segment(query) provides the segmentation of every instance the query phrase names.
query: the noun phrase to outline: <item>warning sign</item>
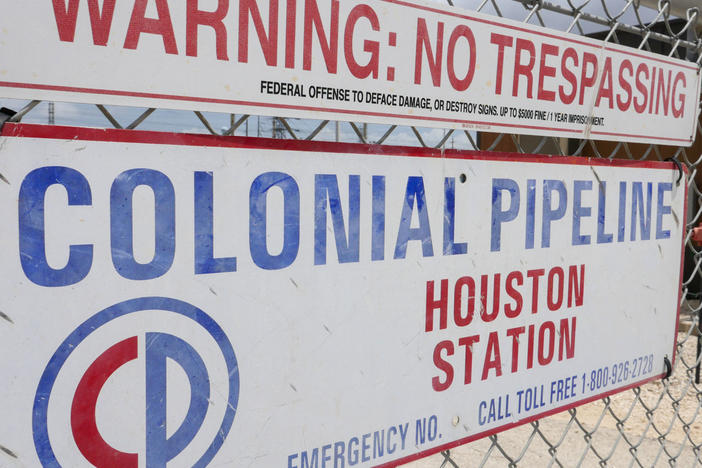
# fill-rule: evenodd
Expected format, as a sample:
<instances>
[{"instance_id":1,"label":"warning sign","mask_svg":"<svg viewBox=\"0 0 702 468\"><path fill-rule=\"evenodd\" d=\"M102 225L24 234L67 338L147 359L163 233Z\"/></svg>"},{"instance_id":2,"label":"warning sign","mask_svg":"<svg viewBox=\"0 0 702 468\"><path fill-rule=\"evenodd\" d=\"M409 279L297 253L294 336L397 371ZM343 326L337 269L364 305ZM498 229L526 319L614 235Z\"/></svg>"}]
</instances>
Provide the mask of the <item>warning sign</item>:
<instances>
[{"instance_id":1,"label":"warning sign","mask_svg":"<svg viewBox=\"0 0 702 468\"><path fill-rule=\"evenodd\" d=\"M309 0L218 0L205 7L193 2L131 0L95 2L58 0L6 5L0 18L0 96L11 97L326 119L349 120L510 133L654 143L687 146L692 144L698 111L699 75L696 64L631 48L473 12L404 0L370 0L364 3Z\"/></svg>"}]
</instances>

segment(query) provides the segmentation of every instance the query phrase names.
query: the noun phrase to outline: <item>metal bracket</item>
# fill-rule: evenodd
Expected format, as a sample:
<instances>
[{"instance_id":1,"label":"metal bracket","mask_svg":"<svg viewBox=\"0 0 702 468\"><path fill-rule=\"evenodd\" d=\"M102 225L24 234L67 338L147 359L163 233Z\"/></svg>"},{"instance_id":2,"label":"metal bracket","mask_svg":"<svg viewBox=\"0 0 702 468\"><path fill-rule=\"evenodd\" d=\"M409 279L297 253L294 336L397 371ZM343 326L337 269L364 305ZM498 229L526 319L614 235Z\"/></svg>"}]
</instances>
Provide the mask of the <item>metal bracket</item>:
<instances>
[{"instance_id":1,"label":"metal bracket","mask_svg":"<svg viewBox=\"0 0 702 468\"><path fill-rule=\"evenodd\" d=\"M0 108L0 130L1 130L5 123L18 113L17 112L8 108L4 107Z\"/></svg>"},{"instance_id":2,"label":"metal bracket","mask_svg":"<svg viewBox=\"0 0 702 468\"><path fill-rule=\"evenodd\" d=\"M676 185L679 185L681 179L682 179L683 175L683 171L681 163L676 158L672 157L674 158L667 158L663 161L669 161L673 162L678 170L678 178L676 181Z\"/></svg>"},{"instance_id":3,"label":"metal bracket","mask_svg":"<svg viewBox=\"0 0 702 468\"><path fill-rule=\"evenodd\" d=\"M663 380L667 379L671 376L672 372L672 365L667 355L664 358L664 363L666 374L663 378Z\"/></svg>"}]
</instances>

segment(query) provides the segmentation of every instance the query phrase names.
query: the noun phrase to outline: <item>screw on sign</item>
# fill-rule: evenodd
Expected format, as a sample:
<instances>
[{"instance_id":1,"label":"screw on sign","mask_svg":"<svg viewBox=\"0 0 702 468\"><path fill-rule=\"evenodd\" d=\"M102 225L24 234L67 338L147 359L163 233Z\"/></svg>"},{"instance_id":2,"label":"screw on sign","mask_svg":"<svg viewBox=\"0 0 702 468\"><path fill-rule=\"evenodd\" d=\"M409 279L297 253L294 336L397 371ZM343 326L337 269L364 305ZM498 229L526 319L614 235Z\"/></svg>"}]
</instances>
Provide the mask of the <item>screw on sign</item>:
<instances>
[{"instance_id":1,"label":"screw on sign","mask_svg":"<svg viewBox=\"0 0 702 468\"><path fill-rule=\"evenodd\" d=\"M199 352L187 341L170 333L147 332L142 336L130 336L114 344L108 345L91 363L80 378L70 404L70 429L76 448L88 462L97 467L137 467L142 456L147 467L164 467L170 462L179 463L177 457L196 439L211 411L212 395L210 370ZM226 365L228 392L222 416L217 415L213 440L208 440L203 452L198 455L192 466L206 466L220 449L230 430L236 410L239 392L239 377L237 361L231 344L219 325L201 310L182 301L159 297L144 297L119 303L105 309L90 318L73 331L60 346L47 365L39 383L34 403L33 428L35 446L42 465L49 467L70 466L54 450L66 452L65 445L57 431L51 429L55 424L50 418L57 413L50 409L50 405L61 405L50 400L58 380L65 377L62 373L75 354L90 352L90 346L80 346L95 333L105 336L104 329L112 322L132 314L149 314L158 311L189 319L192 324L205 330L216 344ZM124 379L124 374L117 376L119 370L141 358L145 361L145 454L121 451L104 437L98 423L99 401L109 378ZM181 424L174 431L169 426L169 382L167 378L167 359L175 362L186 375L190 394L186 413ZM112 399L109 403L116 406L126 403ZM143 357L138 343L144 338Z\"/></svg>"}]
</instances>

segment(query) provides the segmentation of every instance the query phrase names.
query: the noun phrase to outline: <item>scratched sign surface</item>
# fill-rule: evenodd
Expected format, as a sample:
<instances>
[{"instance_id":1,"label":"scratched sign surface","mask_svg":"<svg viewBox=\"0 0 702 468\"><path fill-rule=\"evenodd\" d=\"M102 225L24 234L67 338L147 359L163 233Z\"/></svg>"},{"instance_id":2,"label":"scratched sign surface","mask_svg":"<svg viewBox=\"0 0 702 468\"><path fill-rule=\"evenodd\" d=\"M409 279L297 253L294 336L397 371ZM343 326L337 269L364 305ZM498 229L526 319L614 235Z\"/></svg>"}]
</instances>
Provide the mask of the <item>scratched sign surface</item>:
<instances>
[{"instance_id":1,"label":"scratched sign surface","mask_svg":"<svg viewBox=\"0 0 702 468\"><path fill-rule=\"evenodd\" d=\"M432 3L398 0L341 1L337 0L156 0L96 1L62 0L26 2L0 0L0 96L30 99L38 99L324 119L347 120L512 133L631 141L690 146L694 137L699 95L699 67L694 63L563 32Z\"/></svg>"},{"instance_id":2,"label":"scratched sign surface","mask_svg":"<svg viewBox=\"0 0 702 468\"><path fill-rule=\"evenodd\" d=\"M0 205L4 218L0 231L4 254L0 267L0 341L2 385L0 442L28 466L102 466L111 461L121 466L235 466L334 467L387 465L465 442L662 376L665 358L673 361L686 193L672 164L483 154L401 148L82 129L7 124L0 141Z\"/></svg>"}]
</instances>

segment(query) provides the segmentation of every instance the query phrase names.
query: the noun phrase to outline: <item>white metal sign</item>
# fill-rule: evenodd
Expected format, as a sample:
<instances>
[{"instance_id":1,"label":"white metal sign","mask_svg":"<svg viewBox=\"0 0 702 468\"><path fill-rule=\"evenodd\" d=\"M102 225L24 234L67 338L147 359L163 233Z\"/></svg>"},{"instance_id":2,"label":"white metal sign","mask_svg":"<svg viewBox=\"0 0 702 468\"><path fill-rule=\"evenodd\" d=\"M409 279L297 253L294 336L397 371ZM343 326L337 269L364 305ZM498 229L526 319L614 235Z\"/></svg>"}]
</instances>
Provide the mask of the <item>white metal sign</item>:
<instances>
[{"instance_id":1,"label":"white metal sign","mask_svg":"<svg viewBox=\"0 0 702 468\"><path fill-rule=\"evenodd\" d=\"M475 439L661 377L674 357L686 192L672 163L491 155L429 150L17 125L6 125L0 144L0 208L4 214L0 237L5 252L0 267L0 373L2 380L0 443L26 466L102 466L107 460L120 466L203 466L207 465L305 467L389 466Z\"/></svg>"},{"instance_id":2,"label":"white metal sign","mask_svg":"<svg viewBox=\"0 0 702 468\"><path fill-rule=\"evenodd\" d=\"M340 1L294 0L188 1L167 0L14 2L3 0L0 18L0 94L9 97L215 111L428 126L498 132L654 143L689 146L694 138L700 88L698 67L693 63L487 15L425 3L398 0Z\"/></svg>"}]
</instances>

